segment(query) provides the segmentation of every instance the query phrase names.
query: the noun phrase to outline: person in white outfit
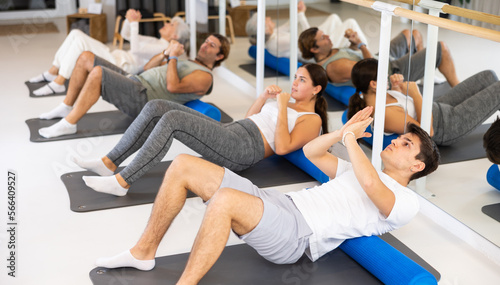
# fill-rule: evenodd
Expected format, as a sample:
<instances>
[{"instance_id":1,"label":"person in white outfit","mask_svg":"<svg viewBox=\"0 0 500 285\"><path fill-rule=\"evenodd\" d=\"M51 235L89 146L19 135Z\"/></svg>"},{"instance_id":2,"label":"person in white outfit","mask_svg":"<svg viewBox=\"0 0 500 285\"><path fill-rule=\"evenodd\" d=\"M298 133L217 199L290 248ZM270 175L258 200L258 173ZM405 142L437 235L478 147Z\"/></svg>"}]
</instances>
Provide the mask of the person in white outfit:
<instances>
[{"instance_id":1,"label":"person in white outfit","mask_svg":"<svg viewBox=\"0 0 500 285\"><path fill-rule=\"evenodd\" d=\"M189 41L189 28L185 22L179 17L174 17L170 23L166 23L159 31L161 38L139 35L139 21L142 17L140 12L136 10L131 9L126 12L126 18L121 33L122 37L130 42L130 49L126 51L119 49L113 51L105 44L91 37L77 29L72 30L59 48L55 55L54 60L50 69L37 76L33 77L28 81L33 83L46 81L50 82L32 93L37 96L41 96L64 92L66 92L65 81L70 78L78 58L82 52L89 51L115 65L129 73L133 74L137 74L143 71L143 66L154 56L167 48L171 40L175 40L184 45Z\"/></svg>"},{"instance_id":2,"label":"person in white outfit","mask_svg":"<svg viewBox=\"0 0 500 285\"><path fill-rule=\"evenodd\" d=\"M358 34L363 43L367 43L367 39L356 20L351 18L342 21L337 14L331 14L318 28L328 34L336 47L349 47L351 44L345 36L345 32L350 29ZM290 25L289 21L281 25L276 29L276 24L272 21L270 17L266 17L265 28L265 47L269 53L277 57L290 57ZM297 7L298 11L297 15L298 29L297 33L298 35L303 31L311 27L305 15L307 8L303 1L299 1ZM257 13L254 13L251 18L247 21L246 27L246 31L249 36L250 43L256 45L257 25ZM299 60L303 62L315 62L310 59L303 58L299 49L298 54Z\"/></svg>"}]
</instances>

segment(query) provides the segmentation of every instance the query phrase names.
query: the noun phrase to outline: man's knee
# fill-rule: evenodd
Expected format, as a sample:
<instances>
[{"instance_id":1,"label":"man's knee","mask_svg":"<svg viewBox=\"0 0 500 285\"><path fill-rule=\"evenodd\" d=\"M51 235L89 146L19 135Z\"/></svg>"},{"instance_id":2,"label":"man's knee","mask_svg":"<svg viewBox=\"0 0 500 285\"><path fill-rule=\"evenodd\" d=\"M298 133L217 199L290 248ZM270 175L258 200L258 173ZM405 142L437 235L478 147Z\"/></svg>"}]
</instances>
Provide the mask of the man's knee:
<instances>
[{"instance_id":1,"label":"man's knee","mask_svg":"<svg viewBox=\"0 0 500 285\"><path fill-rule=\"evenodd\" d=\"M177 178L187 177L191 176L196 173L202 159L188 154L181 154L176 156L170 165L168 170L171 174L174 173Z\"/></svg>"},{"instance_id":2,"label":"man's knee","mask_svg":"<svg viewBox=\"0 0 500 285\"><path fill-rule=\"evenodd\" d=\"M100 66L96 66L92 68L88 76L88 80L91 80L95 82L102 82L102 67Z\"/></svg>"},{"instance_id":3,"label":"man's knee","mask_svg":"<svg viewBox=\"0 0 500 285\"><path fill-rule=\"evenodd\" d=\"M81 53L77 61L77 66L79 66L86 69L86 70L90 71L94 66L95 55L91 52L89 51L85 51Z\"/></svg>"}]
</instances>

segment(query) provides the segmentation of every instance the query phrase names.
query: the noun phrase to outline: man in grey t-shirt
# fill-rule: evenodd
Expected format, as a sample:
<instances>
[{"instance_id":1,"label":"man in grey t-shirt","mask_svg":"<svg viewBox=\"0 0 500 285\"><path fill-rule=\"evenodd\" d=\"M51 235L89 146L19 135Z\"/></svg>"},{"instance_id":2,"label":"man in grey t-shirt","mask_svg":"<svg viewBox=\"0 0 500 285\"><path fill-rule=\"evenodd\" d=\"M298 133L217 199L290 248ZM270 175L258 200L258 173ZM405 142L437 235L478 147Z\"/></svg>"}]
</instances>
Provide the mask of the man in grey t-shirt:
<instances>
[{"instance_id":1,"label":"man in grey t-shirt","mask_svg":"<svg viewBox=\"0 0 500 285\"><path fill-rule=\"evenodd\" d=\"M230 48L229 42L224 36L217 34L211 34L201 46L194 60L179 60L180 55L184 54L184 46L176 41L172 41L166 50L152 58L144 67L144 72L139 75L132 75L89 52L83 52L79 58L71 78L67 93L63 102L51 111L40 115L40 119L64 118L52 126L40 129L39 134L46 138L77 133L76 124L98 100L100 96L126 114L135 118L150 99L164 99L183 104L211 92L213 81L211 70L227 58Z\"/></svg>"}]
</instances>

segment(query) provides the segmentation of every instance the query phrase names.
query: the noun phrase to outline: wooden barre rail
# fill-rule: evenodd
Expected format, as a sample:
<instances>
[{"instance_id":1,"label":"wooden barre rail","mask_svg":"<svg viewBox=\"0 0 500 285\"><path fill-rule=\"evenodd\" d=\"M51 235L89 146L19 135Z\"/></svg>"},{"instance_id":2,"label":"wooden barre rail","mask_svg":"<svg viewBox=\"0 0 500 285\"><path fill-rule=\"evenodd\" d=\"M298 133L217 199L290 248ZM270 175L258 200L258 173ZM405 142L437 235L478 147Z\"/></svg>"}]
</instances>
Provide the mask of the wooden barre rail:
<instances>
[{"instance_id":1,"label":"wooden barre rail","mask_svg":"<svg viewBox=\"0 0 500 285\"><path fill-rule=\"evenodd\" d=\"M451 5L444 5L442 9L443 13L451 14L469 19L475 20L492 24L496 25L500 25L500 16L495 15L477 11L464 8ZM408 0L393 0L395 1L404 3L412 5L418 5L421 0L414 0L416 1Z\"/></svg>"},{"instance_id":2,"label":"wooden barre rail","mask_svg":"<svg viewBox=\"0 0 500 285\"><path fill-rule=\"evenodd\" d=\"M472 25L441 18L406 9L400 7L396 7L394 11L395 15L418 21L424 23L429 24L450 30L498 42L500 42L500 31L497 31L481 27L477 27ZM372 8L372 6L375 1L369 0L343 0L341 1L346 2L369 8Z\"/></svg>"}]
</instances>

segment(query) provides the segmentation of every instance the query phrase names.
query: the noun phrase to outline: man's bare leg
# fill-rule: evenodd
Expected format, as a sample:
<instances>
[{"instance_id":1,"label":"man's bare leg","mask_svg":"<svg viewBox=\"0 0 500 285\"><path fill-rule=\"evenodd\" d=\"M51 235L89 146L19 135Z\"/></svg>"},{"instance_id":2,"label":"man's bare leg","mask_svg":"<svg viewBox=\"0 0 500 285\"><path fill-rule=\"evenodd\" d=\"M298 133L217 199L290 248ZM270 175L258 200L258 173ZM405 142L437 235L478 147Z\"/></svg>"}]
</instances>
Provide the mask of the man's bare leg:
<instances>
[{"instance_id":1,"label":"man's bare leg","mask_svg":"<svg viewBox=\"0 0 500 285\"><path fill-rule=\"evenodd\" d=\"M223 168L199 158L184 154L176 157L166 172L164 179L156 198L149 221L145 230L138 242L130 251L134 259L141 261L154 259L158 247L164 235L174 219L183 207L187 196L188 189L206 201L210 199L219 188L223 178L224 172ZM134 264L128 264L116 259L115 257L97 260L97 265L111 268L131 266L135 267Z\"/></svg>"},{"instance_id":2,"label":"man's bare leg","mask_svg":"<svg viewBox=\"0 0 500 285\"><path fill-rule=\"evenodd\" d=\"M457 76L453 60L449 49L445 43L441 42L440 41L442 53L440 65L438 67L439 71L444 75L448 82L451 87L457 86L456 85L460 82Z\"/></svg>"},{"instance_id":3,"label":"man's bare leg","mask_svg":"<svg viewBox=\"0 0 500 285\"><path fill-rule=\"evenodd\" d=\"M79 95L88 77L94 66L94 61L95 57L94 54L88 51L84 51L79 57L76 64L71 76L68 88L68 91L63 102L69 106L73 106Z\"/></svg>"},{"instance_id":4,"label":"man's bare leg","mask_svg":"<svg viewBox=\"0 0 500 285\"><path fill-rule=\"evenodd\" d=\"M226 245L231 229L240 236L250 232L257 226L261 219L264 211L263 201L258 197L230 188L222 188L212 198L206 212L192 249L185 269L177 284L197 284L213 265L219 257Z\"/></svg>"},{"instance_id":5,"label":"man's bare leg","mask_svg":"<svg viewBox=\"0 0 500 285\"><path fill-rule=\"evenodd\" d=\"M66 95L62 103L52 110L39 116L42 119L46 119L63 118L67 116L71 111L75 102L79 95L81 90L87 79L89 73L92 69L94 64L94 57L93 53L86 51L81 54L77 62L72 74Z\"/></svg>"}]
</instances>

